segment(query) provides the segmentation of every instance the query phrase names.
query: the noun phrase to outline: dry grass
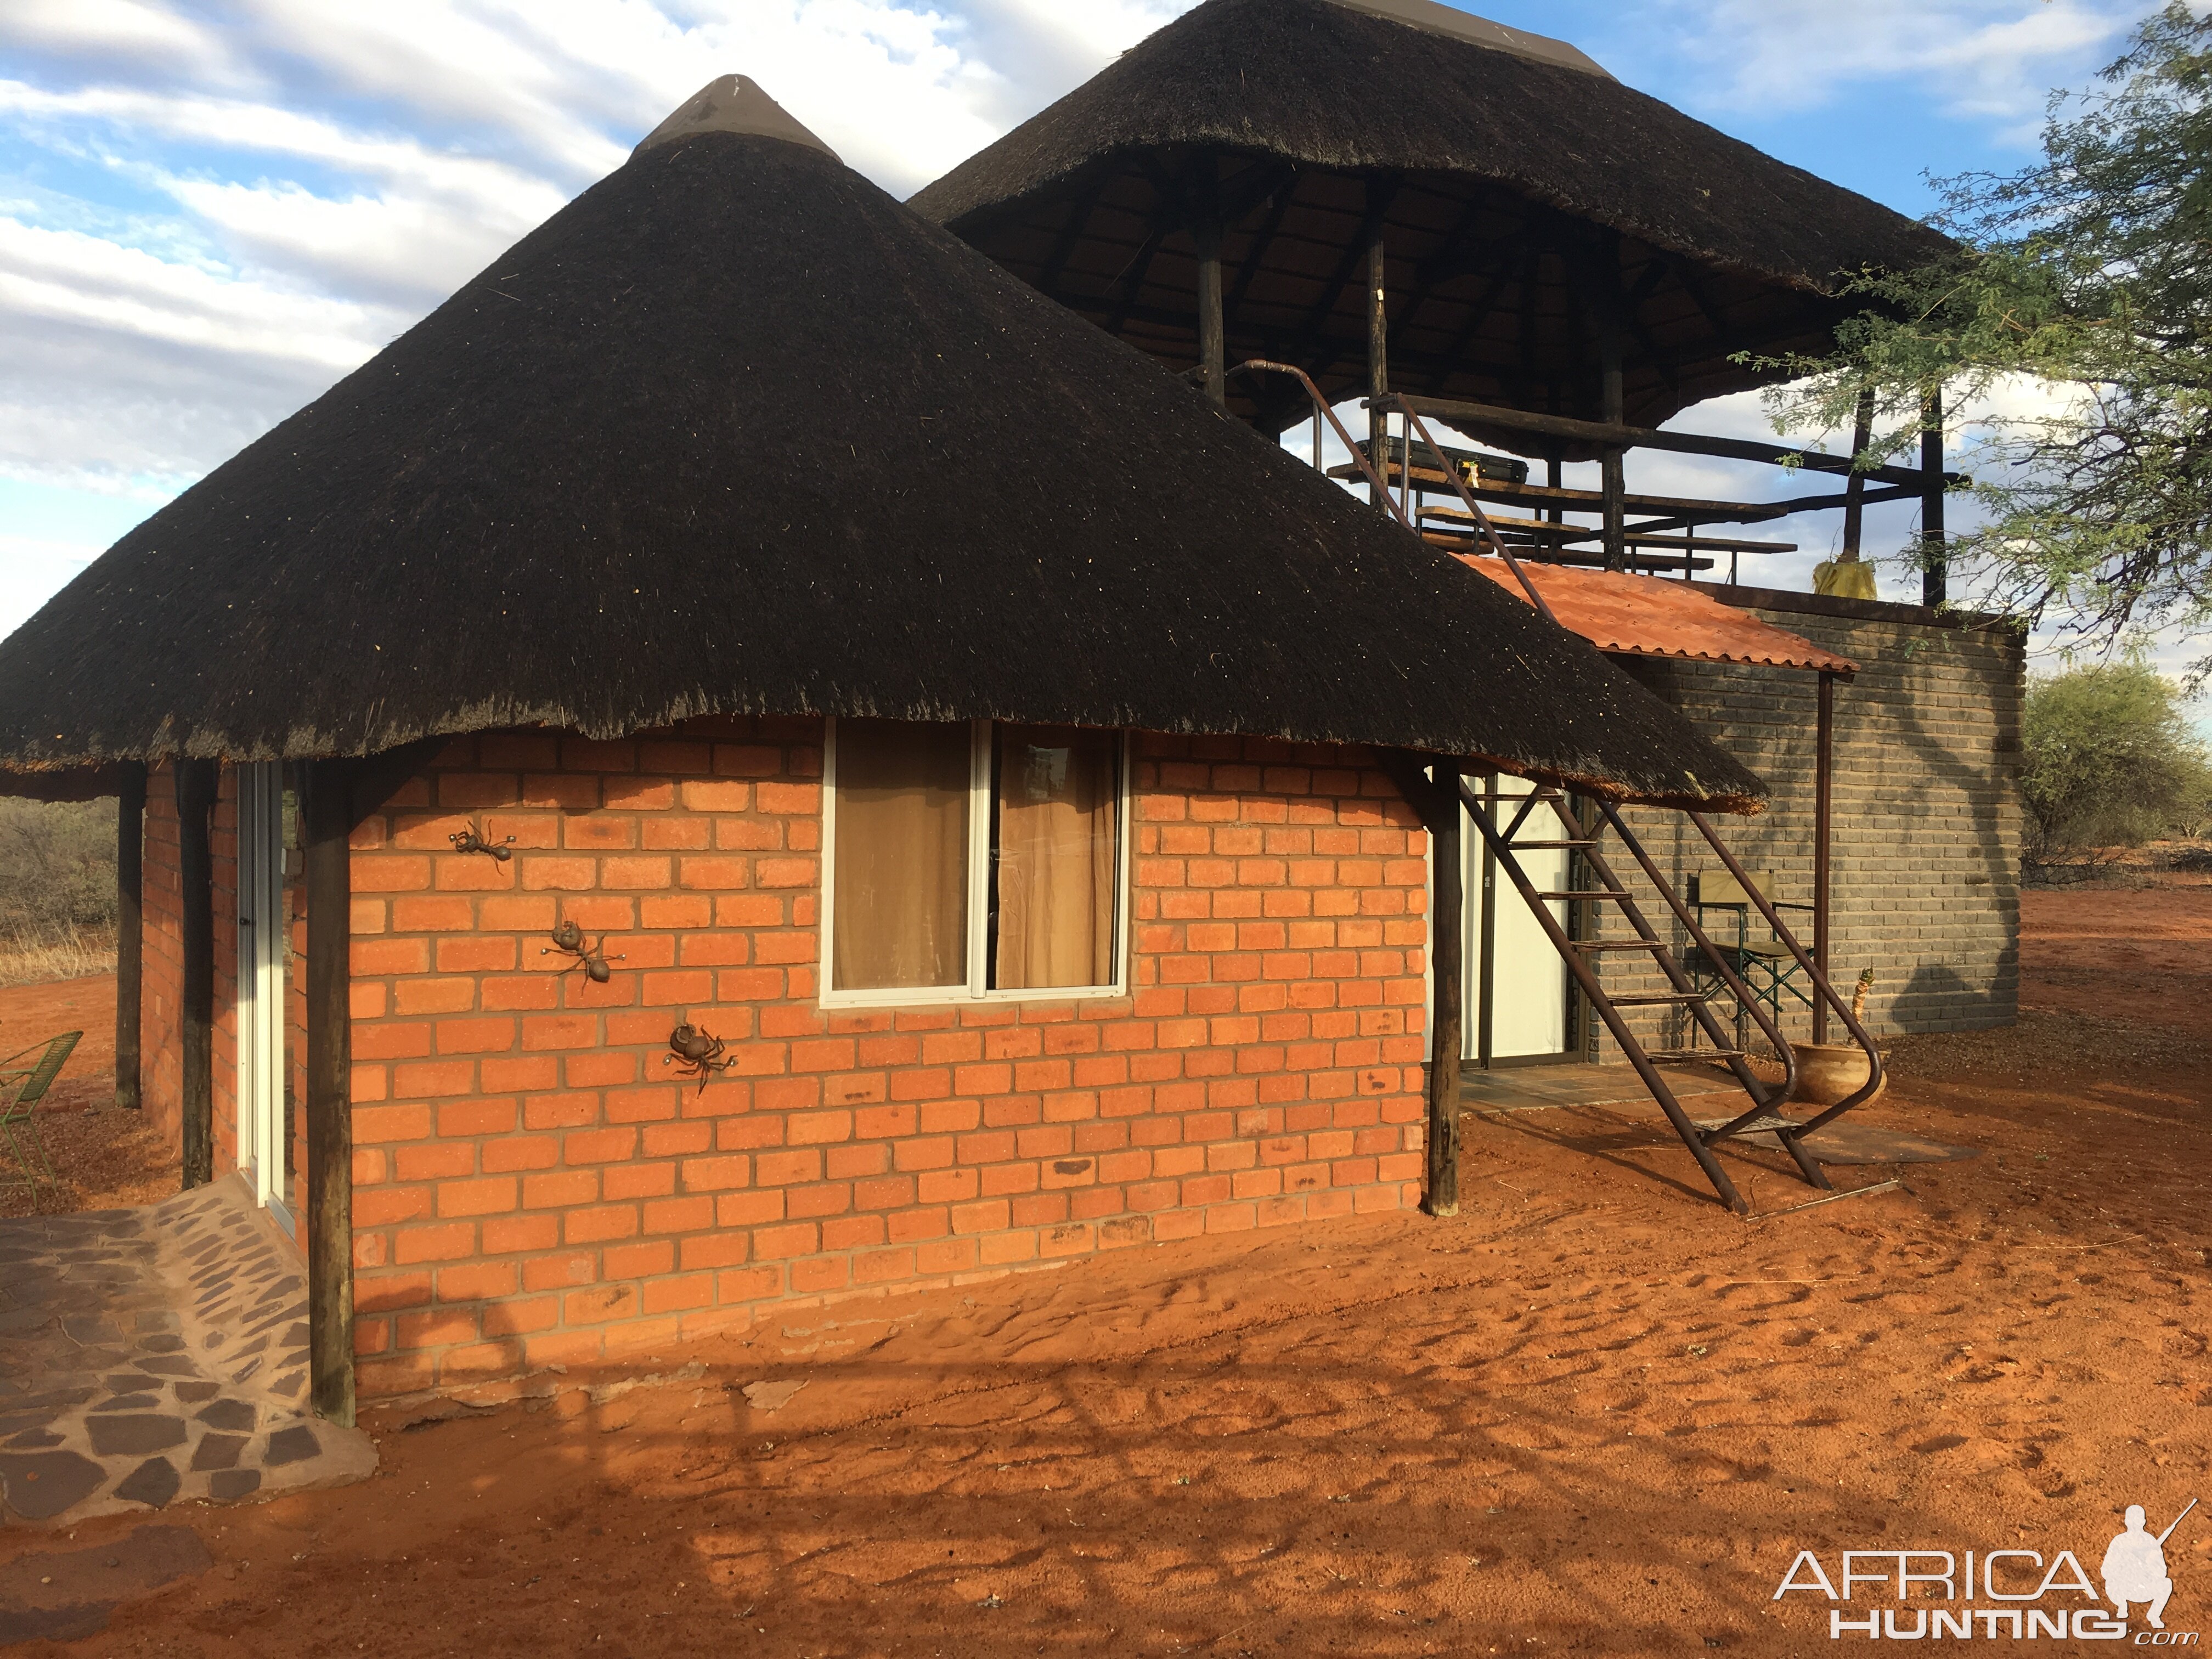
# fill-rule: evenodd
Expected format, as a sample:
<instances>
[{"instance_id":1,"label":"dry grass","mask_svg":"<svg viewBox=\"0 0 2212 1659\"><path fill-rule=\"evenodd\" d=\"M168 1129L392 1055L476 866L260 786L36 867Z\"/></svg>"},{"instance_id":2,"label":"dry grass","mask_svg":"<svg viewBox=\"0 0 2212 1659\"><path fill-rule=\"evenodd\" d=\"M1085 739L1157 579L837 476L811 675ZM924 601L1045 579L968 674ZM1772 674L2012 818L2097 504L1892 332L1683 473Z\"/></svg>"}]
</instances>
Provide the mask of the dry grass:
<instances>
[{"instance_id":1,"label":"dry grass","mask_svg":"<svg viewBox=\"0 0 2212 1659\"><path fill-rule=\"evenodd\" d=\"M113 972L116 963L116 945L112 935L64 925L0 936L0 987L65 981Z\"/></svg>"}]
</instances>

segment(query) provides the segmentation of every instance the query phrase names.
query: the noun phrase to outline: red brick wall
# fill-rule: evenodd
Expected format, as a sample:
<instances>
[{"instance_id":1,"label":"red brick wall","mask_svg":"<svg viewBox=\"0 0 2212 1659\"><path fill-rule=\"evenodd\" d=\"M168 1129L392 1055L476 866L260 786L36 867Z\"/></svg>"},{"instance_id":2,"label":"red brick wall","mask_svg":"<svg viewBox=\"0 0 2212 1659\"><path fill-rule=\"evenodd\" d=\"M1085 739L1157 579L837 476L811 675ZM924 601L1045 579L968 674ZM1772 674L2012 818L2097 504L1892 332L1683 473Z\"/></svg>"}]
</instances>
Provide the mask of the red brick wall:
<instances>
[{"instance_id":1,"label":"red brick wall","mask_svg":"<svg viewBox=\"0 0 2212 1659\"><path fill-rule=\"evenodd\" d=\"M812 721L697 722L675 735L609 744L531 732L461 740L356 834L352 963L358 1341L362 1394L380 1396L595 1361L750 1320L776 1304L1006 1270L1094 1249L1412 1204L1420 1166L1425 844L1412 814L1362 751L1225 741L1142 738L1135 770L1133 994L1119 999L825 1014L817 1005L822 730ZM688 1018L728 1041L735 1067L702 1088L662 1064L669 1030ZM539 951L561 918L610 935L613 982L596 987ZM491 839L516 838L511 861L452 853L446 836L473 819Z\"/></svg>"},{"instance_id":2,"label":"red brick wall","mask_svg":"<svg viewBox=\"0 0 2212 1659\"><path fill-rule=\"evenodd\" d=\"M165 764L149 772L142 860L143 947L140 1025L141 1044L142 1111L160 1133L173 1158L181 1161L182 1066L181 1061L182 953L181 867L173 769Z\"/></svg>"}]
</instances>

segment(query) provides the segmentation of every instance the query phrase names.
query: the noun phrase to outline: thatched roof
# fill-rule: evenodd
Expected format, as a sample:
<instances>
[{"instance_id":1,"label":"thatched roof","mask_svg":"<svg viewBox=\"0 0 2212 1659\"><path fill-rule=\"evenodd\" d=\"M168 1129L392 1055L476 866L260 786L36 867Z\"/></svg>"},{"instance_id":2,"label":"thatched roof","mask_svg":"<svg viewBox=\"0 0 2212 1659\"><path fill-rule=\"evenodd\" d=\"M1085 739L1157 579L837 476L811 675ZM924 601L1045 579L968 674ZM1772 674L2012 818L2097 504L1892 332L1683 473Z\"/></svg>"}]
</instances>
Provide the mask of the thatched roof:
<instances>
[{"instance_id":1,"label":"thatched roof","mask_svg":"<svg viewBox=\"0 0 2212 1659\"><path fill-rule=\"evenodd\" d=\"M994 718L1392 745L1473 756L1628 795L1747 805L1764 787L1589 647L1386 521L1139 356L1037 295L811 144L725 129L710 111L705 130L660 134L377 356L131 532L0 647L0 769L88 769L113 759L310 757L373 754L428 736L537 724L609 738L708 714L848 714L921 719Z\"/></svg>"},{"instance_id":2,"label":"thatched roof","mask_svg":"<svg viewBox=\"0 0 2212 1659\"><path fill-rule=\"evenodd\" d=\"M1832 297L1841 271L1923 264L1948 246L1937 234L1868 199L1778 161L1614 80L1571 48L1419 0L1209 0L917 195L912 204L1054 298L1180 370L1196 362L1194 223L1217 210L1223 220L1230 362L1261 356L1299 362L1337 397L1364 390L1367 324L1364 251L1375 221L1389 249L1391 385L1397 390L1601 419L1595 312L1610 293L1626 313L1626 419L1653 427L1692 403L1755 383L1732 354L1823 348L1845 309ZM1299 413L1269 386L1237 386L1234 408L1279 427Z\"/></svg>"}]
</instances>

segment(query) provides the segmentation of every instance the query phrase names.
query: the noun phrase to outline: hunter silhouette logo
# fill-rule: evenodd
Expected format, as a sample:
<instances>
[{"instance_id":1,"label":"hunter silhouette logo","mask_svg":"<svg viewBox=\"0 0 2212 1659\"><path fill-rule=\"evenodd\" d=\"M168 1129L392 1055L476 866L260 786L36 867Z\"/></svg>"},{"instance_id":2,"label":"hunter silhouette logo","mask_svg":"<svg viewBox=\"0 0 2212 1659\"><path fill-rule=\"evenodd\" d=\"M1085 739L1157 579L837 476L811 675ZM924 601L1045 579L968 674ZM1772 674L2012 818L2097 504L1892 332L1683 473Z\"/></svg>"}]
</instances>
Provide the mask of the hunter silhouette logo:
<instances>
[{"instance_id":1,"label":"hunter silhouette logo","mask_svg":"<svg viewBox=\"0 0 2212 1659\"><path fill-rule=\"evenodd\" d=\"M2124 1620L2131 1602L2148 1602L2147 1621L2153 1630L2164 1630L2163 1613L2174 1589L2164 1560L2163 1546L2197 1502L2193 1499L2166 1530L2153 1537L2145 1528L2146 1513L2141 1505L2130 1505L2125 1513L2125 1530L2112 1540L2102 1560L2101 1573L2106 1596Z\"/></svg>"},{"instance_id":2,"label":"hunter silhouette logo","mask_svg":"<svg viewBox=\"0 0 2212 1659\"><path fill-rule=\"evenodd\" d=\"M2191 1647L2200 1644L2198 1632L2168 1632L2163 1618L2175 1588L2166 1564L2164 1547L2197 1505L2193 1498L2162 1532L2151 1533L2143 1505L2127 1506L2124 1530L2112 1538L2099 1564L2102 1593L2072 1550L2062 1550L2047 1561L2040 1552L2014 1548L1959 1553L1934 1549L1846 1550L1833 1579L1814 1551L1800 1550L1771 1599L1778 1601L1799 1592L1818 1595L1832 1603L1893 1601L1889 1607L1832 1606L1828 1612L1831 1640L1853 1635L1899 1641L1937 1638L2128 1641L2138 1647ZM2130 1610L2140 1606L2147 1628L2130 1631Z\"/></svg>"}]
</instances>

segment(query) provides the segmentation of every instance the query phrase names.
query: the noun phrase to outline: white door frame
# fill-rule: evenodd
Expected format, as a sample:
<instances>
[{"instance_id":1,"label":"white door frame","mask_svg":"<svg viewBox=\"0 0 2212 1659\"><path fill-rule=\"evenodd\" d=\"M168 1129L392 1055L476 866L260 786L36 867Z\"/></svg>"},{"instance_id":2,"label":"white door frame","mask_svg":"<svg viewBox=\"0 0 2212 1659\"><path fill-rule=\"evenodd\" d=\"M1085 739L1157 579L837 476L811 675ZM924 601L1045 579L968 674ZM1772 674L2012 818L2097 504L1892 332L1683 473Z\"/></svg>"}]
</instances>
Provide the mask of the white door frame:
<instances>
[{"instance_id":1,"label":"white door frame","mask_svg":"<svg viewBox=\"0 0 2212 1659\"><path fill-rule=\"evenodd\" d=\"M285 1060L286 916L282 763L250 763L236 766L236 849L238 918L236 1017L238 1159L260 1204L269 1207L289 1230L293 1222L284 1191L287 1123Z\"/></svg>"}]
</instances>

